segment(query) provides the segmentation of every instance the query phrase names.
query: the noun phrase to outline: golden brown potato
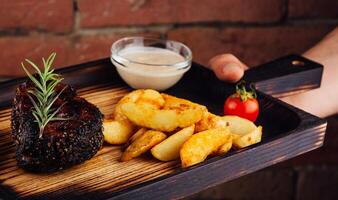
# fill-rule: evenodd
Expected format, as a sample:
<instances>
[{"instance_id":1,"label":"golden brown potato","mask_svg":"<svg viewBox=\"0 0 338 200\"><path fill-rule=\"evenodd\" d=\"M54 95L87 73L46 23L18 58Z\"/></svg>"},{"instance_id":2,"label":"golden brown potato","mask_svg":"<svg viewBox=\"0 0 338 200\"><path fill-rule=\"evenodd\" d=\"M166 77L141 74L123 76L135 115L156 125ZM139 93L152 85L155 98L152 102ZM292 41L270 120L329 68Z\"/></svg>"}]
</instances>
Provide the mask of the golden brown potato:
<instances>
[{"instance_id":1,"label":"golden brown potato","mask_svg":"<svg viewBox=\"0 0 338 200\"><path fill-rule=\"evenodd\" d=\"M231 141L229 142L228 142L224 144L218 149L217 154L218 155L222 155L230 151L230 150L232 146L232 141Z\"/></svg>"},{"instance_id":2,"label":"golden brown potato","mask_svg":"<svg viewBox=\"0 0 338 200\"><path fill-rule=\"evenodd\" d=\"M232 147L232 142L233 144L232 140L233 138L232 134L229 134L227 137L227 142L225 144L221 145L219 149L215 152L215 155L222 155L228 152L229 152Z\"/></svg>"},{"instance_id":3,"label":"golden brown potato","mask_svg":"<svg viewBox=\"0 0 338 200\"><path fill-rule=\"evenodd\" d=\"M112 120L107 120L103 123L104 131L104 137L107 142L111 144L122 144L126 143L135 130L137 126L129 120L121 111L121 106L126 103L131 102L135 102L144 106L152 108L161 108L164 104L164 100L160 93L154 90L135 90L124 96L117 104L114 111Z\"/></svg>"},{"instance_id":4,"label":"golden brown potato","mask_svg":"<svg viewBox=\"0 0 338 200\"><path fill-rule=\"evenodd\" d=\"M168 132L173 131L178 128L182 128L190 126L194 124L200 120L203 113L202 109L198 108L190 107L186 107L178 109L177 108L169 109L158 109L150 108L141 104L131 103L122 104L121 109L124 115L131 121L135 124L139 126L145 127L150 129Z\"/></svg>"},{"instance_id":5,"label":"golden brown potato","mask_svg":"<svg viewBox=\"0 0 338 200\"><path fill-rule=\"evenodd\" d=\"M182 164L182 167L188 167L199 163L205 160L207 156L218 150L222 145L226 143L229 136L230 132L228 128L219 128L217 129L212 129L200 132L193 135L184 143L180 151L180 155Z\"/></svg>"},{"instance_id":6,"label":"golden brown potato","mask_svg":"<svg viewBox=\"0 0 338 200\"><path fill-rule=\"evenodd\" d=\"M134 142L129 145L127 149L123 152L121 159L121 161L127 161L139 156L147 151L157 144L163 141L167 136L163 132L157 131L149 130L134 140Z\"/></svg>"},{"instance_id":7,"label":"golden brown potato","mask_svg":"<svg viewBox=\"0 0 338 200\"><path fill-rule=\"evenodd\" d=\"M165 103L164 99L161 94L154 90L146 89L148 90L138 89L140 90L135 90L129 93L122 98L120 100L116 105L113 115L114 120L122 120L127 119L121 110L121 105L126 104L124 103L132 102L145 105L156 108L161 108L164 104Z\"/></svg>"},{"instance_id":8,"label":"golden brown potato","mask_svg":"<svg viewBox=\"0 0 338 200\"><path fill-rule=\"evenodd\" d=\"M129 142L131 143L135 141L135 140L141 136L147 131L149 130L145 128L140 128L138 131L129 138Z\"/></svg>"},{"instance_id":9,"label":"golden brown potato","mask_svg":"<svg viewBox=\"0 0 338 200\"><path fill-rule=\"evenodd\" d=\"M222 117L215 115L209 112L204 112L201 120L198 122L196 124L195 132L199 132L204 131L209 129L220 128L226 128L229 124L228 125L227 121L223 120Z\"/></svg>"},{"instance_id":10,"label":"golden brown potato","mask_svg":"<svg viewBox=\"0 0 338 200\"><path fill-rule=\"evenodd\" d=\"M207 108L203 105L198 104L185 99L179 98L163 93L161 93L162 96L165 102L165 103L163 106L164 109L168 109L183 110L187 108L191 108L198 109L205 111L207 111Z\"/></svg>"},{"instance_id":11,"label":"golden brown potato","mask_svg":"<svg viewBox=\"0 0 338 200\"><path fill-rule=\"evenodd\" d=\"M123 144L128 141L129 138L132 134L134 129L134 125L130 124L132 123L126 120L117 121L108 119L105 119L103 122L103 131L104 139L107 143L116 145L119 144Z\"/></svg>"},{"instance_id":12,"label":"golden brown potato","mask_svg":"<svg viewBox=\"0 0 338 200\"><path fill-rule=\"evenodd\" d=\"M186 140L190 138L191 135L193 135L195 125L191 125L191 126L184 128L176 133L170 136L166 139L152 148L151 151L152 155L156 158L162 161L169 161L173 160L178 159L180 155L180 151L181 147Z\"/></svg>"},{"instance_id":13,"label":"golden brown potato","mask_svg":"<svg viewBox=\"0 0 338 200\"><path fill-rule=\"evenodd\" d=\"M164 106L165 102L165 101L161 94L158 92L154 90L150 89L146 89L144 90L140 90L143 91L139 99L137 99L135 103L140 104L150 105L151 107L159 109Z\"/></svg>"},{"instance_id":14,"label":"golden brown potato","mask_svg":"<svg viewBox=\"0 0 338 200\"><path fill-rule=\"evenodd\" d=\"M232 133L233 139L233 147L237 149L246 147L250 145L255 144L261 141L262 133L262 128L261 126L257 127L254 123L246 119L237 116L233 116L229 115L227 116L223 116L222 119L225 122L229 124L231 135Z\"/></svg>"},{"instance_id":15,"label":"golden brown potato","mask_svg":"<svg viewBox=\"0 0 338 200\"><path fill-rule=\"evenodd\" d=\"M262 137L262 126L259 126L252 131L244 135L240 135L232 134L234 138L233 141L233 147L236 149L238 149L246 147L260 142Z\"/></svg>"}]
</instances>

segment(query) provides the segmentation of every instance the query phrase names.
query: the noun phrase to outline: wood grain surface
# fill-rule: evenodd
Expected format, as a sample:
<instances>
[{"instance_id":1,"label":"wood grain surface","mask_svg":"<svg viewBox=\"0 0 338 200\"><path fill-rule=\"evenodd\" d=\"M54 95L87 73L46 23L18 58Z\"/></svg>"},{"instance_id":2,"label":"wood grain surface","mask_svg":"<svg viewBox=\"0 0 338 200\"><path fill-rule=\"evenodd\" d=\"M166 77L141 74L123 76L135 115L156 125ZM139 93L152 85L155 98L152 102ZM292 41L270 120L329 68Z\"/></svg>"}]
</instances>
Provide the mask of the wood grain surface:
<instances>
[{"instance_id":1,"label":"wood grain surface","mask_svg":"<svg viewBox=\"0 0 338 200\"><path fill-rule=\"evenodd\" d=\"M10 117L11 111L9 107L14 90L24 78L0 84L0 139L0 199L141 199L176 199L184 197L213 186L231 180L304 153L319 147L323 144L326 127L326 121L286 104L264 93L258 92L261 110L257 124L263 125L263 138L261 143L217 157L211 158L200 164L186 169L181 169L179 161L167 162L161 162L153 158L148 154L127 162L119 162L122 147L104 144L103 148L91 159L84 163L62 171L46 174L37 174L29 173L17 167L15 157L15 148L10 131ZM97 106L105 116L111 115L115 105L119 99L131 90L117 75L116 71L112 70L109 58L98 61L84 64L61 70L66 82L77 88L78 94ZM211 73L195 63L192 68L176 86L166 92L206 105L210 111L217 114L221 113L224 99L229 92L233 85L225 85L214 78ZM297 80L288 86L295 89L308 85L312 88L320 86L318 74L313 79L304 85ZM307 73L317 74L321 67L312 64L309 70L302 70ZM278 85L285 81L289 75L284 73L282 81L278 81ZM276 91L288 92L276 86ZM288 57L287 62L293 61L294 57ZM299 70L295 77L300 77ZM200 80L210 80L206 83ZM312 71L317 68L317 72Z\"/></svg>"},{"instance_id":2,"label":"wood grain surface","mask_svg":"<svg viewBox=\"0 0 338 200\"><path fill-rule=\"evenodd\" d=\"M104 145L103 147L94 158L82 164L76 166L70 169L55 173L47 174L32 174L24 171L16 166L15 154L15 147L10 135L10 109L5 109L0 111L0 180L2 185L9 187L19 196L22 198L33 196L38 197L51 196L56 195L61 192L66 195L75 191L78 195L95 190L95 191L103 189L108 193L117 191L125 187L161 176L172 172L179 167L178 162L159 162L149 156L144 157L132 160L128 162L119 162L121 151L119 146ZM90 87L85 88L78 91L79 95L85 98L90 102L98 106L102 113L106 116L112 114L116 102L124 95L131 90L126 87L115 85L106 86L101 84L100 86Z\"/></svg>"}]
</instances>

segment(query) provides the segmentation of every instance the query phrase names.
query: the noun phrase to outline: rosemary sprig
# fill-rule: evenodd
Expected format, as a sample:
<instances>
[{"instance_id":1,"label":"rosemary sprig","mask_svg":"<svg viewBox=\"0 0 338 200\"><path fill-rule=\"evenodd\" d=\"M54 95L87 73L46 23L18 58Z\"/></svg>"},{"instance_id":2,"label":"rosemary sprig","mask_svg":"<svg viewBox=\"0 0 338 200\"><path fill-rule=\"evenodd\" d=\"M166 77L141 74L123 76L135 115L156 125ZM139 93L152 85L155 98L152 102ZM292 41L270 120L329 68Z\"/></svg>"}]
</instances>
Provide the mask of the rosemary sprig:
<instances>
[{"instance_id":1,"label":"rosemary sprig","mask_svg":"<svg viewBox=\"0 0 338 200\"><path fill-rule=\"evenodd\" d=\"M33 76L26 68L22 62L21 64L23 69L29 78L33 83L36 87L33 89L28 91L28 95L33 105L32 113L39 127L39 138L41 138L43 134L45 126L51 121L60 120L67 120L64 118L54 117L64 105L65 103L60 106L56 109L52 107L54 103L62 93L66 87L64 87L57 95L55 92L55 87L64 79L54 72L54 69L50 69L51 66L55 58L56 53L52 53L46 61L43 57L42 59L44 67L43 71L40 70L38 66L31 61L27 59L24 60L31 65L36 71L36 76Z\"/></svg>"}]
</instances>

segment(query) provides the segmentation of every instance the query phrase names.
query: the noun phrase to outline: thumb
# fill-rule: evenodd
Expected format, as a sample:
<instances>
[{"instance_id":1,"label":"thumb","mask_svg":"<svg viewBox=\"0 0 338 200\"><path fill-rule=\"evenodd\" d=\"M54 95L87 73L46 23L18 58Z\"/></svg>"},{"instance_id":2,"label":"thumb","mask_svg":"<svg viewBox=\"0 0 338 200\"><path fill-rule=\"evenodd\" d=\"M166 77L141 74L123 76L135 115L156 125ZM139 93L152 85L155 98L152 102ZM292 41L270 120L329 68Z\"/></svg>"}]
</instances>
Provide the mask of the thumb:
<instances>
[{"instance_id":1,"label":"thumb","mask_svg":"<svg viewBox=\"0 0 338 200\"><path fill-rule=\"evenodd\" d=\"M243 77L245 69L247 69L246 65L245 65L234 56L230 54L226 54L218 56L217 56L210 60L210 67L214 72L218 79L229 82L234 83L238 81Z\"/></svg>"}]
</instances>

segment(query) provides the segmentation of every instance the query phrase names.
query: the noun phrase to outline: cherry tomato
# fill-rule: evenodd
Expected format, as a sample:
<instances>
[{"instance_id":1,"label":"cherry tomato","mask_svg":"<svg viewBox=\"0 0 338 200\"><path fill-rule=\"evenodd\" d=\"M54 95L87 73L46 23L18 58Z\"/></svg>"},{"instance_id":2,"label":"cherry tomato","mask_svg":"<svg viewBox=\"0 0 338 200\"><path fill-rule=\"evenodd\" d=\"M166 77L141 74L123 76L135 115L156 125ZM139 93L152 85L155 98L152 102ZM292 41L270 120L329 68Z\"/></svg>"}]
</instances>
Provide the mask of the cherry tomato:
<instances>
[{"instance_id":1,"label":"cherry tomato","mask_svg":"<svg viewBox=\"0 0 338 200\"><path fill-rule=\"evenodd\" d=\"M259 114L259 104L256 98L256 94L254 90L249 91L245 91L247 90L242 82L237 85L236 86L236 93L232 95L227 98L224 104L224 115L235 115L249 120L255 122Z\"/></svg>"}]
</instances>

